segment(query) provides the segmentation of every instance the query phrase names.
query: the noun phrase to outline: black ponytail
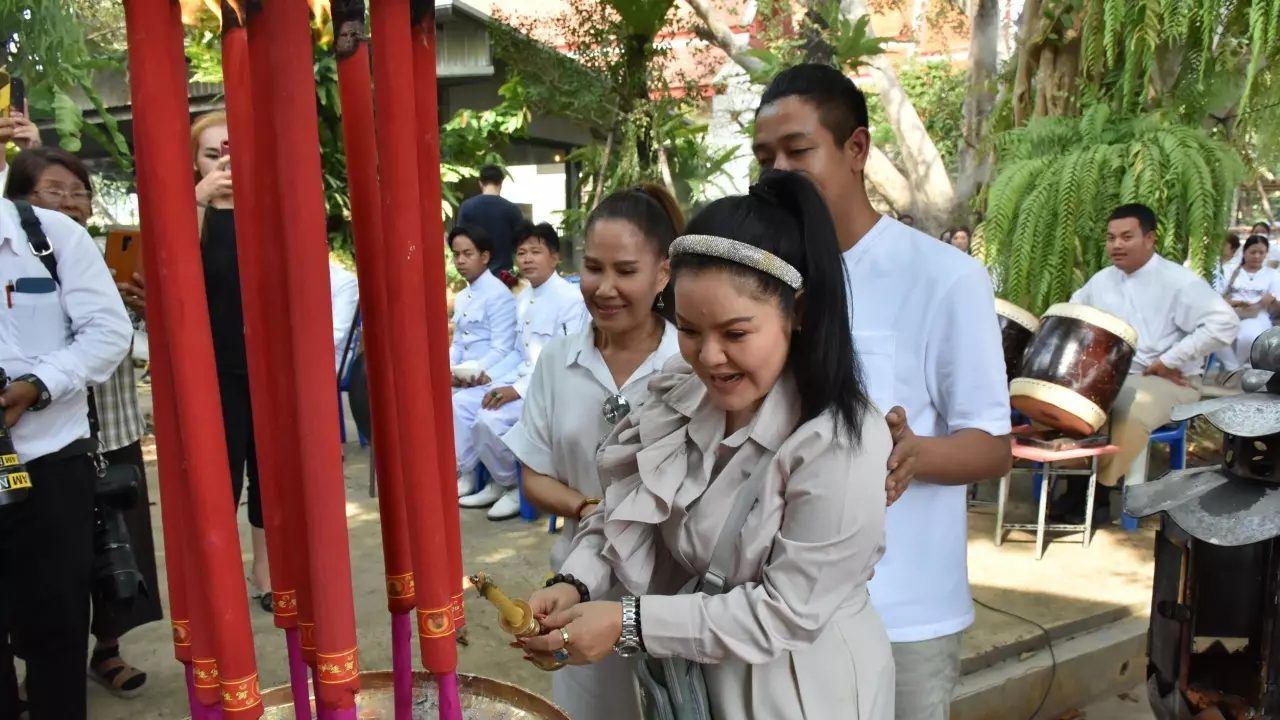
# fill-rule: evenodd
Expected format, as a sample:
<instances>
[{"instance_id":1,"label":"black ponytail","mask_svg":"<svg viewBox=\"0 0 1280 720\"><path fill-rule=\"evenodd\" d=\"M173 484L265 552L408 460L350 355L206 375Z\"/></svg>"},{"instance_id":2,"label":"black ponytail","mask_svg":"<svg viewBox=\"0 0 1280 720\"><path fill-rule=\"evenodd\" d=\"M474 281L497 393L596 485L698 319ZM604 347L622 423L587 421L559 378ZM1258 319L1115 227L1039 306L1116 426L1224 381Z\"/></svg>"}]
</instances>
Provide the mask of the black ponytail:
<instances>
[{"instance_id":1,"label":"black ponytail","mask_svg":"<svg viewBox=\"0 0 1280 720\"><path fill-rule=\"evenodd\" d=\"M799 306L799 324L792 339L787 364L797 385L801 402L801 423L832 410L836 414L837 426L847 431L855 443L860 439L863 417L870 404L864 387L850 329L846 279L830 211L812 183L801 174L769 170L745 195L715 201L689 221L686 233L722 236L766 250L800 270L805 283L800 293L773 276L740 264L708 256L680 255L673 259L673 274L710 268L724 270L752 283L763 296L777 298L785 315L793 315Z\"/></svg>"}]
</instances>

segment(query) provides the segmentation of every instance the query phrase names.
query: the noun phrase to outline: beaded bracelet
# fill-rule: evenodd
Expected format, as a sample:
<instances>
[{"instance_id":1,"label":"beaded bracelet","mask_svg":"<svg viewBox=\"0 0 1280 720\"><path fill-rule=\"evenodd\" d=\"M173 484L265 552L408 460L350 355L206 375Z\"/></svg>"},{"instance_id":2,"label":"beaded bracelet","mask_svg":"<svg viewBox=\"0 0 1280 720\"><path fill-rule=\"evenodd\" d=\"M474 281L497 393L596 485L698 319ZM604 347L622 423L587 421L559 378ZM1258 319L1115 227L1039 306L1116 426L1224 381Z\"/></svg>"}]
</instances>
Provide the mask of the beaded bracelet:
<instances>
[{"instance_id":1,"label":"beaded bracelet","mask_svg":"<svg viewBox=\"0 0 1280 720\"><path fill-rule=\"evenodd\" d=\"M546 582L545 587L549 588L557 584L563 583L571 585L578 591L580 598L580 602L590 602L590 595L585 583L577 579L571 574L556 574Z\"/></svg>"}]
</instances>

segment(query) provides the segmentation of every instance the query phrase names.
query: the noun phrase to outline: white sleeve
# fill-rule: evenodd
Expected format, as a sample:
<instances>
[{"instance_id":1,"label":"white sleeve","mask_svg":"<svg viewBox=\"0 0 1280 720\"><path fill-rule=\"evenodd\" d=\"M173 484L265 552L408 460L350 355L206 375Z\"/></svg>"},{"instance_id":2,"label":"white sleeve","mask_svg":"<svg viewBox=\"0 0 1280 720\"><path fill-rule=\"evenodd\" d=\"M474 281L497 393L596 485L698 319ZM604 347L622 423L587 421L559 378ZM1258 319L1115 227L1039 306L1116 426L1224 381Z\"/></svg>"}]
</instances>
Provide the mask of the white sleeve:
<instances>
[{"instance_id":1,"label":"white sleeve","mask_svg":"<svg viewBox=\"0 0 1280 720\"><path fill-rule=\"evenodd\" d=\"M521 463L541 474L560 479L562 475L555 466L550 432L552 411L552 383L556 368L549 366L557 364L554 353L550 359L544 355L536 365L533 374L526 384L526 392L520 393L523 400L521 419L502 437L503 441Z\"/></svg>"},{"instance_id":2,"label":"white sleeve","mask_svg":"<svg viewBox=\"0 0 1280 720\"><path fill-rule=\"evenodd\" d=\"M484 370L492 377L499 375L501 370L507 367L515 350L518 315L516 299L504 289L501 295L497 294L487 302L491 305L486 317L490 325L490 343L489 350L478 361L480 368Z\"/></svg>"},{"instance_id":3,"label":"white sleeve","mask_svg":"<svg viewBox=\"0 0 1280 720\"><path fill-rule=\"evenodd\" d=\"M983 267L973 262L962 272L943 295L929 326L924 359L927 391L946 423L948 434L964 429L977 429L995 436L1006 435L1011 431L1009 393L1000 332L994 308L994 298L989 279Z\"/></svg>"},{"instance_id":4,"label":"white sleeve","mask_svg":"<svg viewBox=\"0 0 1280 720\"><path fill-rule=\"evenodd\" d=\"M1209 354L1234 342L1238 333L1240 320L1231 306L1202 279L1196 278L1177 291L1173 308L1175 325L1188 335L1161 355L1159 359L1167 367L1177 369L1202 362Z\"/></svg>"},{"instance_id":5,"label":"white sleeve","mask_svg":"<svg viewBox=\"0 0 1280 720\"><path fill-rule=\"evenodd\" d=\"M72 339L69 344L55 351L36 358L31 373L44 382L55 402L92 384L101 384L110 378L129 350L133 329L118 291L102 256L86 231L68 220L67 223L44 223L57 259L61 303L65 314L70 320Z\"/></svg>"}]
</instances>

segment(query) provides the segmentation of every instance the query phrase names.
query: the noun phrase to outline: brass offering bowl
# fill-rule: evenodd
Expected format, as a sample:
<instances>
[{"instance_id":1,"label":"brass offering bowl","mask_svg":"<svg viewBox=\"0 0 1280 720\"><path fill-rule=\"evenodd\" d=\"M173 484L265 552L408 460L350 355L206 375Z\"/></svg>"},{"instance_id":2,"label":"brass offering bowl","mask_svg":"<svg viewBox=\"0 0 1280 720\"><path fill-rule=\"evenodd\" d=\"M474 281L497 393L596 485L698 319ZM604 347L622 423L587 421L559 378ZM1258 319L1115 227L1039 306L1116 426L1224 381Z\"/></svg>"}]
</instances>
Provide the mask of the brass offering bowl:
<instances>
[{"instance_id":1,"label":"brass offering bowl","mask_svg":"<svg viewBox=\"0 0 1280 720\"><path fill-rule=\"evenodd\" d=\"M493 679L459 673L458 677L464 720L572 720L566 712L547 700L523 688ZM391 671L370 671L361 673L361 690L357 698L358 720L393 720L395 716L393 681ZM428 672L414 672L414 720L438 720L438 704L435 681ZM294 720L292 696L288 685L263 691L264 720Z\"/></svg>"}]
</instances>

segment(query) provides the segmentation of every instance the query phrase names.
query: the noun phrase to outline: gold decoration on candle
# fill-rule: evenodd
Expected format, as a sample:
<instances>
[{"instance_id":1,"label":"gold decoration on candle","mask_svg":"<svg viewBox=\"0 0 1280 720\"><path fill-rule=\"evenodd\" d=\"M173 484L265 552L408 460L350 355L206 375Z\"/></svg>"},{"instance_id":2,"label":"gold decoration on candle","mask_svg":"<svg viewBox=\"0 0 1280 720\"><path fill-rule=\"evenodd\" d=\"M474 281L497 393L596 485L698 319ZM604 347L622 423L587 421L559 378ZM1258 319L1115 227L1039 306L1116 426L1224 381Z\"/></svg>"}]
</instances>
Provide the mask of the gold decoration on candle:
<instances>
[{"instance_id":1,"label":"gold decoration on candle","mask_svg":"<svg viewBox=\"0 0 1280 720\"><path fill-rule=\"evenodd\" d=\"M543 634L543 629L526 601L511 598L493 583L486 573L480 571L468 579L481 596L487 600L499 611L501 629L519 638L535 637ZM558 670L566 664L548 657L534 655L534 662L540 668L547 671Z\"/></svg>"}]
</instances>

